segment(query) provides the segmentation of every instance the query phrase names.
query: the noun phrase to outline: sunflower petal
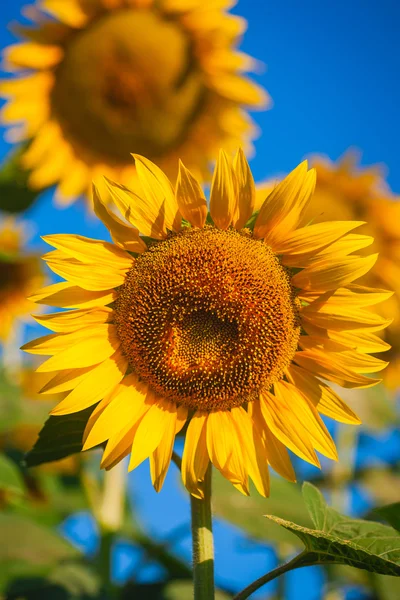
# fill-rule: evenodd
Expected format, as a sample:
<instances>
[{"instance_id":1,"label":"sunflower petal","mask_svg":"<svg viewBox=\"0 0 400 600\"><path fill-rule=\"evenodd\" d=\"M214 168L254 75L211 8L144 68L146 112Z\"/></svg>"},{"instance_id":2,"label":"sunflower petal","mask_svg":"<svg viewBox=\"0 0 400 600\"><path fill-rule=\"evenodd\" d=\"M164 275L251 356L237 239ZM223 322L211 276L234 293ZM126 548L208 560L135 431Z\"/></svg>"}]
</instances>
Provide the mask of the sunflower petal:
<instances>
[{"instance_id":1,"label":"sunflower petal","mask_svg":"<svg viewBox=\"0 0 400 600\"><path fill-rule=\"evenodd\" d=\"M258 491L263 497L269 497L270 483L267 455L265 447L262 443L260 436L257 435L257 431L253 427L252 420L246 411L241 407L237 407L232 409L230 413L234 423L236 431L243 449L243 453L246 463L248 472Z\"/></svg>"},{"instance_id":2,"label":"sunflower petal","mask_svg":"<svg viewBox=\"0 0 400 600\"><path fill-rule=\"evenodd\" d=\"M317 262L299 272L292 277L292 284L296 287L306 290L312 289L314 291L324 292L332 290L336 288L345 286L362 276L370 270L376 262L379 254L376 254L365 257L352 256L337 260L326 260Z\"/></svg>"},{"instance_id":3,"label":"sunflower petal","mask_svg":"<svg viewBox=\"0 0 400 600\"><path fill-rule=\"evenodd\" d=\"M266 423L261 412L260 401L249 402L249 413L253 421L254 436L257 446L261 443L266 453L270 466L280 475L289 481L296 482L296 477L286 446L277 439L272 433Z\"/></svg>"},{"instance_id":4,"label":"sunflower petal","mask_svg":"<svg viewBox=\"0 0 400 600\"><path fill-rule=\"evenodd\" d=\"M37 370L39 372L46 372L66 369L81 368L97 364L110 357L120 347L120 341L114 325L108 324L85 328L85 336L77 341L76 343L61 351L44 362ZM66 336L73 336L74 334L63 334Z\"/></svg>"},{"instance_id":5,"label":"sunflower petal","mask_svg":"<svg viewBox=\"0 0 400 600\"><path fill-rule=\"evenodd\" d=\"M337 360L337 353L330 353L322 352L316 349L297 352L294 359L296 364L318 376L333 382L345 388L366 388L374 386L382 380L380 380L362 375L347 367L344 361Z\"/></svg>"},{"instance_id":6,"label":"sunflower petal","mask_svg":"<svg viewBox=\"0 0 400 600\"><path fill-rule=\"evenodd\" d=\"M182 479L185 486L190 493L201 500L204 496L201 484L204 478L210 460L207 449L206 437L208 413L197 411L190 420L186 434L183 454L182 459Z\"/></svg>"},{"instance_id":7,"label":"sunflower petal","mask_svg":"<svg viewBox=\"0 0 400 600\"><path fill-rule=\"evenodd\" d=\"M93 325L99 324L103 324L111 320L113 313L112 309L107 307L101 307L97 309L82 309L39 315L32 315L35 320L40 324L55 332L64 333L70 332Z\"/></svg>"},{"instance_id":8,"label":"sunflower petal","mask_svg":"<svg viewBox=\"0 0 400 600\"><path fill-rule=\"evenodd\" d=\"M323 383L303 369L292 364L288 369L288 376L290 381L309 399L319 412L340 422L351 424L360 424L361 422L357 416L345 403L330 387Z\"/></svg>"},{"instance_id":9,"label":"sunflower petal","mask_svg":"<svg viewBox=\"0 0 400 600\"><path fill-rule=\"evenodd\" d=\"M158 166L146 158L137 154L131 154L135 160L135 165L137 173L147 206L153 206L158 214L162 205L165 211L165 222L166 228L170 231L179 231L181 226L181 217L173 188L168 178Z\"/></svg>"},{"instance_id":10,"label":"sunflower petal","mask_svg":"<svg viewBox=\"0 0 400 600\"><path fill-rule=\"evenodd\" d=\"M328 246L352 230L366 223L362 221L333 221L314 224L301 228L289 233L286 237L282 238L279 243L275 246L274 251L279 254L298 255L313 253L322 248Z\"/></svg>"},{"instance_id":11,"label":"sunflower petal","mask_svg":"<svg viewBox=\"0 0 400 600\"><path fill-rule=\"evenodd\" d=\"M176 428L176 421L177 413L175 407L175 412L173 412L173 416L165 429L160 442L153 453L150 457L150 470L152 483L156 491L159 492L163 485L171 460L175 438Z\"/></svg>"},{"instance_id":12,"label":"sunflower petal","mask_svg":"<svg viewBox=\"0 0 400 600\"><path fill-rule=\"evenodd\" d=\"M160 399L153 404L141 420L137 429L133 440L129 465L129 471L133 470L142 462L152 454L160 443L164 435L175 435L176 413L176 404Z\"/></svg>"},{"instance_id":13,"label":"sunflower petal","mask_svg":"<svg viewBox=\"0 0 400 600\"><path fill-rule=\"evenodd\" d=\"M80 263L74 259L64 260L58 260L51 257L46 259L47 265L53 272L83 289L90 291L108 291L123 285L125 281L125 274L116 268L112 268L101 264L92 264Z\"/></svg>"},{"instance_id":14,"label":"sunflower petal","mask_svg":"<svg viewBox=\"0 0 400 600\"><path fill-rule=\"evenodd\" d=\"M224 476L234 484L242 486L244 493L248 494L247 475L244 469L244 463L242 450L239 441L234 424L228 411L213 411L209 413L207 421L207 447L208 453L212 462Z\"/></svg>"},{"instance_id":15,"label":"sunflower petal","mask_svg":"<svg viewBox=\"0 0 400 600\"><path fill-rule=\"evenodd\" d=\"M105 265L114 269L119 269L126 271L130 269L134 261L131 255L112 244L102 240L97 240L78 235L71 235L58 234L52 235L42 236L42 239L48 244L60 250L68 256L70 256L84 263L98 263L102 266Z\"/></svg>"},{"instance_id":16,"label":"sunflower petal","mask_svg":"<svg viewBox=\"0 0 400 600\"><path fill-rule=\"evenodd\" d=\"M183 218L187 220L193 227L203 228L204 226L207 214L207 205L202 188L196 179L187 168L183 165L182 161L179 161L179 171L176 186L176 199L179 210Z\"/></svg>"},{"instance_id":17,"label":"sunflower petal","mask_svg":"<svg viewBox=\"0 0 400 600\"><path fill-rule=\"evenodd\" d=\"M146 245L140 237L138 229L125 224L105 206L101 199L99 192L94 184L92 190L94 211L98 218L102 221L109 231L114 242L117 246L130 252L141 253L146 250Z\"/></svg>"},{"instance_id":18,"label":"sunflower petal","mask_svg":"<svg viewBox=\"0 0 400 600\"><path fill-rule=\"evenodd\" d=\"M123 378L128 367L128 363L126 359L119 350L114 355L89 371L86 377L52 410L50 414L55 415L65 415L82 410L98 402L103 398L117 386Z\"/></svg>"},{"instance_id":19,"label":"sunflower petal","mask_svg":"<svg viewBox=\"0 0 400 600\"><path fill-rule=\"evenodd\" d=\"M75 285L72 285L68 282L61 282L43 288L30 297L29 300L36 303L63 308L89 308L103 306L111 303L116 300L118 294L115 290L97 291L89 291Z\"/></svg>"},{"instance_id":20,"label":"sunflower petal","mask_svg":"<svg viewBox=\"0 0 400 600\"><path fill-rule=\"evenodd\" d=\"M320 464L307 431L289 403L288 405L285 396L277 398L275 395L268 392L263 392L260 396L260 404L261 412L269 429L276 438L304 460L320 468Z\"/></svg>"},{"instance_id":21,"label":"sunflower petal","mask_svg":"<svg viewBox=\"0 0 400 600\"><path fill-rule=\"evenodd\" d=\"M242 149L240 148L235 157L233 164L233 169L236 180L237 196L237 216L236 220L233 224L237 230L241 229L252 215L254 210L256 194L254 181L252 173Z\"/></svg>"},{"instance_id":22,"label":"sunflower petal","mask_svg":"<svg viewBox=\"0 0 400 600\"><path fill-rule=\"evenodd\" d=\"M211 185L210 198L210 210L211 216L215 224L219 229L226 230L230 225L234 217L236 206L235 188L233 180L233 175L229 159L224 151L220 150L217 162L214 171Z\"/></svg>"}]
</instances>

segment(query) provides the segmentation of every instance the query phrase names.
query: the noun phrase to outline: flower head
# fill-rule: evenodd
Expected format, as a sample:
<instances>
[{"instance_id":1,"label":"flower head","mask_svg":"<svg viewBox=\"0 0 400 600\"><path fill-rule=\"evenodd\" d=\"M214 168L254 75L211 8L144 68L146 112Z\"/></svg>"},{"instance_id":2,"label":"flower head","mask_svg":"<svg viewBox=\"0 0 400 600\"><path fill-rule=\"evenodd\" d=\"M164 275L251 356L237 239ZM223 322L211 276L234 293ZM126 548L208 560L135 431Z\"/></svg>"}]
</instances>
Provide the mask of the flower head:
<instances>
[{"instance_id":1,"label":"flower head","mask_svg":"<svg viewBox=\"0 0 400 600\"><path fill-rule=\"evenodd\" d=\"M22 226L17 224L12 218L5 218L0 224L0 341L5 343L13 334L16 323L19 319L27 317L31 313L33 305L27 298L38 286L43 285L44 278L41 272L39 259L35 256L23 254L22 241L24 234Z\"/></svg>"},{"instance_id":2,"label":"flower head","mask_svg":"<svg viewBox=\"0 0 400 600\"><path fill-rule=\"evenodd\" d=\"M265 92L242 74L254 67L253 59L234 49L246 25L243 19L226 13L222 8L225 3L205 3L201 0L61 0L38 0L28 13L36 23L34 27L20 27L19 31L26 41L6 48L4 65L18 76L2 82L0 92L10 100L1 113L3 122L17 125L8 132L12 140L33 140L21 161L31 172L29 183L37 189L58 183L57 198L63 204L90 190L92 180L107 173L121 183L129 183L136 174L128 155L132 150L149 157L168 173L176 175L179 156L202 177L208 178L210 160L221 145L232 148L254 136L255 130L244 108L265 106L268 101Z\"/></svg>"},{"instance_id":3,"label":"flower head","mask_svg":"<svg viewBox=\"0 0 400 600\"><path fill-rule=\"evenodd\" d=\"M139 183L132 189L108 180L108 187L115 207L107 207L94 189L94 209L109 230L114 244L71 235L46 236L46 241L56 249L45 256L48 266L67 280L39 291L34 298L38 302L70 309L36 318L55 333L25 345L27 352L52 356L40 366L39 371L56 373L42 392L70 391L52 412L61 416L96 404L85 430L84 450L106 443L101 464L107 470L130 453L130 470L149 457L153 485L160 490L170 462L175 436L187 424L182 464L182 478L190 493L201 496L201 483L210 460L242 493L248 493L249 475L262 495L269 493L268 464L288 480L296 479L286 447L313 465L320 465L316 451L336 460L336 449L319 413L346 423L359 423L358 418L329 386L329 381L348 388L369 387L380 381L365 374L382 370L388 364L367 354L388 348L374 333L388 323L368 308L391 294L354 284L376 262L376 255L361 257L352 253L370 239L352 232L362 223L346 221L300 226L315 185L315 172L302 163L270 193L255 214L255 185L243 151L238 152L233 162L221 150L213 176L209 207L198 181L181 162L175 189L158 166L135 154Z\"/></svg>"}]
</instances>

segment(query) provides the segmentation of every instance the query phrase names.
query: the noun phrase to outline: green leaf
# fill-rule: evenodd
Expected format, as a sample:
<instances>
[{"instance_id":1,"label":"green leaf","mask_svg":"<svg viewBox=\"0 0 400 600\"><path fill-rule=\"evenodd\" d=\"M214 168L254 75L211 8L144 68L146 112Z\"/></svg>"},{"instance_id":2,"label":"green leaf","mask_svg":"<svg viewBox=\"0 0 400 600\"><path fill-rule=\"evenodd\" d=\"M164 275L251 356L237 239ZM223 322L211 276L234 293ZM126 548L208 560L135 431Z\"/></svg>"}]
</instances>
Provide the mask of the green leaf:
<instances>
[{"instance_id":1,"label":"green leaf","mask_svg":"<svg viewBox=\"0 0 400 600\"><path fill-rule=\"evenodd\" d=\"M38 440L31 451L26 455L25 462L27 467L33 467L41 464L58 460L79 452L82 450L82 444L83 434L88 420L95 407L93 406L79 412L67 415L57 416L50 416L39 434Z\"/></svg>"},{"instance_id":2,"label":"green leaf","mask_svg":"<svg viewBox=\"0 0 400 600\"><path fill-rule=\"evenodd\" d=\"M0 209L12 213L18 213L24 211L31 206L38 196L40 192L30 189L28 185L29 172L23 169L21 165L21 157L26 149L26 144L17 149L14 153L10 154L1 166L0 171Z\"/></svg>"},{"instance_id":3,"label":"green leaf","mask_svg":"<svg viewBox=\"0 0 400 600\"><path fill-rule=\"evenodd\" d=\"M328 506L319 490L309 483L304 483L303 488L303 496L314 524L315 529L308 528L272 515L267 515L268 519L279 524L296 535L303 542L305 549L296 566L302 566L316 564L344 564L376 573L400 576L400 534L391 527L374 522L351 518L342 515Z\"/></svg>"},{"instance_id":4,"label":"green leaf","mask_svg":"<svg viewBox=\"0 0 400 600\"><path fill-rule=\"evenodd\" d=\"M25 488L24 484L23 479L17 466L15 463L3 454L0 454L0 490L10 493L18 495L23 495L25 492Z\"/></svg>"},{"instance_id":5,"label":"green leaf","mask_svg":"<svg viewBox=\"0 0 400 600\"><path fill-rule=\"evenodd\" d=\"M246 497L236 490L215 468L213 474L213 509L218 516L241 528L247 534L256 539L266 542L287 543L293 546L300 546L299 541L291 534L284 529L277 526L271 521L267 521L261 516L267 513L279 513L286 519L301 523L306 526L310 526L312 522L309 516L298 485L288 482L281 478L271 477L271 490L270 499L263 498L253 487L250 497Z\"/></svg>"},{"instance_id":6,"label":"green leaf","mask_svg":"<svg viewBox=\"0 0 400 600\"><path fill-rule=\"evenodd\" d=\"M41 526L29 519L14 513L0 512L0 529L4 543L0 544L0 564L14 563L26 562L33 566L41 566L54 565L63 560L77 557L81 554L58 534L47 528Z\"/></svg>"},{"instance_id":7,"label":"green leaf","mask_svg":"<svg viewBox=\"0 0 400 600\"><path fill-rule=\"evenodd\" d=\"M378 508L373 511L387 522L395 529L400 532L400 501L395 503Z\"/></svg>"}]
</instances>

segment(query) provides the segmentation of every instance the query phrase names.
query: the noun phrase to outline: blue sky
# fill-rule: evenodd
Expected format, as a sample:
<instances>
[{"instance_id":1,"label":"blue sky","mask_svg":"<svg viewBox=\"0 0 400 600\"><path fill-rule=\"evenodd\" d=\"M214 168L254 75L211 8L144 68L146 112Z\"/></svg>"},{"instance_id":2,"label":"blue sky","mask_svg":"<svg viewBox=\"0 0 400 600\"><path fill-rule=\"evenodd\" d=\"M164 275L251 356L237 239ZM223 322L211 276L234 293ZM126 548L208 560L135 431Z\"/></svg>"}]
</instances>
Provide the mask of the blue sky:
<instances>
[{"instance_id":1,"label":"blue sky","mask_svg":"<svg viewBox=\"0 0 400 600\"><path fill-rule=\"evenodd\" d=\"M234 10L250 22L241 48L268 66L255 77L269 92L275 104L271 110L253 115L262 132L256 143L256 153L251 162L256 179L261 180L278 173L286 172L293 168L307 155L320 151L335 160L349 147L358 147L362 152L362 164L382 163L387 166L389 183L395 192L400 193L399 145L400 135L399 107L400 103L400 3L396 0L337 0L333 2L313 0L302 2L295 0L242 0ZM81 203L59 212L52 206L50 194L45 194L28 213L33 229L32 246L40 247L39 235L61 232L82 234L95 237L105 237L104 227L87 214ZM222 583L233 569L242 566L242 581L236 583L239 587L265 571L271 558L260 548L242 552L243 538L230 530L217 526L217 576ZM185 509L181 492L177 498L175 474L169 474L165 491L158 497L150 490L147 466L142 466L131 480L132 490L141 490L139 506L145 520L164 513L168 505L170 526L181 523ZM288 586L290 599L303 598L304 585L308 585L307 600L316 600L321 596L320 574L314 572L313 579L305 579L299 574L291 574ZM18 18L19 10L26 0L3 1L0 11L0 48L13 41L13 37L6 29L7 23ZM0 158L9 150L4 141L0 138ZM159 531L162 522L159 517L156 521ZM181 551L187 556L187 546Z\"/></svg>"}]
</instances>

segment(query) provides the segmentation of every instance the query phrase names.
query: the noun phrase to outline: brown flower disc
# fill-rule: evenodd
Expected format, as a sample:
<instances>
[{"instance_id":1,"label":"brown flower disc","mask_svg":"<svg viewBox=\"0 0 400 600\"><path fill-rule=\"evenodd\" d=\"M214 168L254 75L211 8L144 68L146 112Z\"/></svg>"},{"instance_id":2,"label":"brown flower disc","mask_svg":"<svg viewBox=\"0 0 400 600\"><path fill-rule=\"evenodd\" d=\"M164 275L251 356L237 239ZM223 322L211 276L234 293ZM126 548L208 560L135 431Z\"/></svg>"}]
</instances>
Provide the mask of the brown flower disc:
<instances>
[{"instance_id":1,"label":"brown flower disc","mask_svg":"<svg viewBox=\"0 0 400 600\"><path fill-rule=\"evenodd\" d=\"M116 322L124 353L131 367L152 390L163 397L192 408L201 410L228 409L254 399L261 389L267 389L280 378L294 356L300 331L298 320L298 304L290 282L290 277L268 245L252 238L250 232L224 231L209 227L202 229L187 229L151 246L148 251L139 256L126 278L115 307Z\"/></svg>"}]
</instances>

